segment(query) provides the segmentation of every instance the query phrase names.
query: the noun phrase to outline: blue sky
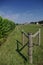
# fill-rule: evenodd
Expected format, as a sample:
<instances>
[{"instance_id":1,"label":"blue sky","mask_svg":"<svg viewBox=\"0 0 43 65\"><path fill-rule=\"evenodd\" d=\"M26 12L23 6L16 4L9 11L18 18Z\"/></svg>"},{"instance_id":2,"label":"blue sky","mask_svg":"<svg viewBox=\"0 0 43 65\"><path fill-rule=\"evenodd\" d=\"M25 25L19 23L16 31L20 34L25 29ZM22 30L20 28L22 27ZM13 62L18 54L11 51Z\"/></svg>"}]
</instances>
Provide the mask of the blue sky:
<instances>
[{"instance_id":1,"label":"blue sky","mask_svg":"<svg viewBox=\"0 0 43 65\"><path fill-rule=\"evenodd\" d=\"M0 0L0 16L4 17L2 18L6 18L10 19L16 23L22 23L29 22L27 23L32 22L42 20L43 20L43 0Z\"/></svg>"}]
</instances>

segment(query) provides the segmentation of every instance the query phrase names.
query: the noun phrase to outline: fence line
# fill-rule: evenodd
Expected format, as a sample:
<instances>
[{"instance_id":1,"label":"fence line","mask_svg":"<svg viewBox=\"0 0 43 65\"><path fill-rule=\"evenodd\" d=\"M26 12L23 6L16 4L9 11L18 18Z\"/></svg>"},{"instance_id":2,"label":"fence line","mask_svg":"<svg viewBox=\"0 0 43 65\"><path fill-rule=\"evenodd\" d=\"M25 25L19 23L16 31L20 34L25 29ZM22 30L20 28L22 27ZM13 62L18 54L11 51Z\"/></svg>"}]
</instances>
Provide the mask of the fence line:
<instances>
[{"instance_id":1,"label":"fence line","mask_svg":"<svg viewBox=\"0 0 43 65\"><path fill-rule=\"evenodd\" d=\"M28 36L28 34L22 30L22 32L27 38Z\"/></svg>"},{"instance_id":2,"label":"fence line","mask_svg":"<svg viewBox=\"0 0 43 65\"><path fill-rule=\"evenodd\" d=\"M36 33L32 35L33 38L37 36L39 33L39 31L36 32Z\"/></svg>"},{"instance_id":3,"label":"fence line","mask_svg":"<svg viewBox=\"0 0 43 65\"><path fill-rule=\"evenodd\" d=\"M26 32L22 31L23 37L23 45L24 43L24 35L29 39L28 44L28 51L29 61L32 65L33 61L33 56L32 58L33 50L33 43L32 38L36 37L38 34L38 45L40 45L40 28L36 33L32 35L32 33L28 33L28 35Z\"/></svg>"}]
</instances>

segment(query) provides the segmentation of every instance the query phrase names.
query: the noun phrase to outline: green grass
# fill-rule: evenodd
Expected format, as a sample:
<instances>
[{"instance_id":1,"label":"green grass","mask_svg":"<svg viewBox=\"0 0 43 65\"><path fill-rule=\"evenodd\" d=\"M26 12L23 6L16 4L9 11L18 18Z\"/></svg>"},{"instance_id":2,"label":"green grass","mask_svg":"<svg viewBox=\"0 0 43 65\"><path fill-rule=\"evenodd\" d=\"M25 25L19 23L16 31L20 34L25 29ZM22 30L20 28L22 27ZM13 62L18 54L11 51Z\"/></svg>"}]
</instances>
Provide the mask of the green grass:
<instances>
[{"instance_id":1,"label":"green grass","mask_svg":"<svg viewBox=\"0 0 43 65\"><path fill-rule=\"evenodd\" d=\"M31 65L35 65L43 65L43 27L39 25L33 25L29 24L31 25L20 25L16 26L16 27L9 35L6 42L3 44L2 45L1 47L0 45L0 65L30 65L32 64L29 64L29 60L27 61L23 60L25 59L21 57L23 56L20 56L18 52L16 51L17 47L17 43L16 40L17 40L22 43L22 37L21 30L23 30L28 33L29 32L31 32L33 35L40 27L41 29L41 45L39 46L34 46L33 49L33 62L34 64ZM27 56L28 51L28 47L26 46L21 52L28 60L28 54ZM24 45L27 41L27 38L25 36L25 40ZM22 47L21 44L20 47ZM36 39L37 39L37 38L36 37ZM34 39L33 38L33 40L34 40ZM36 40L35 41L36 43Z\"/></svg>"}]
</instances>

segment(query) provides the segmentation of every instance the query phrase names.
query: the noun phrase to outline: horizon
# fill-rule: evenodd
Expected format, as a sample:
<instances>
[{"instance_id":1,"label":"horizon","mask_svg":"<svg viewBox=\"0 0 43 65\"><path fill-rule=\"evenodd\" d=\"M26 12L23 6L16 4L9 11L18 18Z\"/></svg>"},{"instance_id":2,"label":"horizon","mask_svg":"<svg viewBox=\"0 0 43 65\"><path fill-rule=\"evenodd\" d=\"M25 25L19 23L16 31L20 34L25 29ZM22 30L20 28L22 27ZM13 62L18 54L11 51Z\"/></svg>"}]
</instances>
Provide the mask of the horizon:
<instances>
[{"instance_id":1,"label":"horizon","mask_svg":"<svg viewBox=\"0 0 43 65\"><path fill-rule=\"evenodd\" d=\"M43 20L43 0L21 0L23 1L19 0L0 0L0 16L3 16L1 17L9 19L15 22L16 23L24 23L29 22L27 23L34 22L35 22Z\"/></svg>"}]
</instances>

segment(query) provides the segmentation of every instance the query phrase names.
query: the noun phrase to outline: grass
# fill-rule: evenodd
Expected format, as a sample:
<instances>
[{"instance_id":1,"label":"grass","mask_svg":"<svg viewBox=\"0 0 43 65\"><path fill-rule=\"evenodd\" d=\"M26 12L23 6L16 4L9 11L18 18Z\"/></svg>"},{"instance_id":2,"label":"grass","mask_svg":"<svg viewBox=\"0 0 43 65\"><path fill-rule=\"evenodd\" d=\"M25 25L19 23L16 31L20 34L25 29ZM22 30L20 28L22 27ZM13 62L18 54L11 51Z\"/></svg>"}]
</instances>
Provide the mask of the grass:
<instances>
[{"instance_id":1,"label":"grass","mask_svg":"<svg viewBox=\"0 0 43 65\"><path fill-rule=\"evenodd\" d=\"M23 57L16 51L17 47L17 43L16 40L17 40L22 43L22 37L21 30L23 30L28 33L28 32L32 32L33 35L40 27L41 29L41 43L40 47L38 46L34 46L33 49L33 53L34 51L33 56L33 64L31 65L39 65L43 65L43 27L39 25L33 25L29 24L31 25L20 25L16 26L16 27L9 35L5 43L1 45L3 46L0 46L0 65L30 65L32 64L29 64L29 60L27 61L25 61ZM28 60L28 54L27 56L28 50L26 49L28 49L27 45L21 52ZM25 40L24 44L27 42L27 38L25 36ZM19 43L21 49L21 47L22 47ZM33 41L36 42L36 41L37 40ZM37 38L36 37L36 39L37 39ZM33 40L34 40L34 39L33 38Z\"/></svg>"}]
</instances>

